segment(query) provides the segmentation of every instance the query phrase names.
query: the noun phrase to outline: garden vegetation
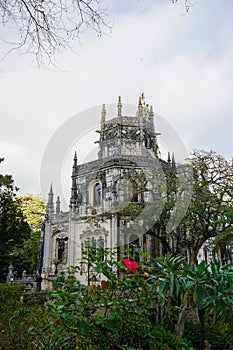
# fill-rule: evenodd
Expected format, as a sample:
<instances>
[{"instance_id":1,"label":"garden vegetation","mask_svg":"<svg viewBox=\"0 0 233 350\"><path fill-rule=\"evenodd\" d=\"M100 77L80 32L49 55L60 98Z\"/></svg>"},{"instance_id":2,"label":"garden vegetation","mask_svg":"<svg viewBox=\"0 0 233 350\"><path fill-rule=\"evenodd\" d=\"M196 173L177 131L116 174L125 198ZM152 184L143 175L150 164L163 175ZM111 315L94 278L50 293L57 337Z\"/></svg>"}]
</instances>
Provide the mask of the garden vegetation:
<instances>
[{"instance_id":1,"label":"garden vegetation","mask_svg":"<svg viewBox=\"0 0 233 350\"><path fill-rule=\"evenodd\" d=\"M149 350L198 350L205 349L220 350L233 348L233 271L227 266L222 267L218 264L201 262L197 267L192 269L185 260L179 257L161 257L151 260L141 251L141 263L135 262L129 251L125 251L125 258L118 262L112 250L89 250L83 255L83 260L78 267L71 268L67 273L60 273L53 281L53 292L25 292L22 286L10 286L2 285L0 289L0 324L1 328L0 349L13 349L94 350L102 349ZM87 264L94 281L99 281L87 286L82 284L75 278L75 271L81 268L82 263Z\"/></svg>"}]
</instances>

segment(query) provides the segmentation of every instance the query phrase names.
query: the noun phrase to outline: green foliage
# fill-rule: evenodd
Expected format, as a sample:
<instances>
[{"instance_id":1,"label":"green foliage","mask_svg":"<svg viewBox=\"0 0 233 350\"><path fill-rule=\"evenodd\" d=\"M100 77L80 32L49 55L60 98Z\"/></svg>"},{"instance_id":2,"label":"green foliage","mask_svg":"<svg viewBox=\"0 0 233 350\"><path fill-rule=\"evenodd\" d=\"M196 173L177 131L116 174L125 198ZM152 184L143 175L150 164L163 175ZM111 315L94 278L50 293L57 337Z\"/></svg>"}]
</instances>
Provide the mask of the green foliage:
<instances>
[{"instance_id":1,"label":"green foliage","mask_svg":"<svg viewBox=\"0 0 233 350\"><path fill-rule=\"evenodd\" d=\"M33 272L36 270L37 262L37 248L40 240L41 228L44 220L45 210L45 204L40 194L25 194L27 195L17 196L16 198L22 211L26 221L31 229L31 233L30 237L25 244L26 246L26 250L30 252L30 271Z\"/></svg>"},{"instance_id":2,"label":"green foliage","mask_svg":"<svg viewBox=\"0 0 233 350\"><path fill-rule=\"evenodd\" d=\"M10 285L0 284L0 314L4 313L5 312L10 308L14 310L15 308L15 304L17 304L18 303L23 292L25 288L25 286L21 285L16 285L12 286Z\"/></svg>"},{"instance_id":3,"label":"green foliage","mask_svg":"<svg viewBox=\"0 0 233 350\"><path fill-rule=\"evenodd\" d=\"M191 232L187 235L188 241L188 245L184 246L185 250L188 246L192 249L194 255L196 256L200 248L205 241L211 237L223 234L233 228L233 218L232 214L233 210L233 198L232 194L233 186L233 170L231 162L227 162L223 157L211 151L210 152L202 151L195 151L192 156L192 160L194 176L193 187L193 192L191 204L184 219L185 228L186 232Z\"/></svg>"},{"instance_id":4,"label":"green foliage","mask_svg":"<svg viewBox=\"0 0 233 350\"><path fill-rule=\"evenodd\" d=\"M46 299L44 293L25 292L25 285L8 285L2 284L0 287L0 330L1 328L0 337L0 349L9 350L19 350L23 349L28 350L36 349L35 343L33 344L35 338L32 338L28 330L30 327L34 317L37 317L45 320L44 310L43 306Z\"/></svg>"},{"instance_id":5,"label":"green foliage","mask_svg":"<svg viewBox=\"0 0 233 350\"><path fill-rule=\"evenodd\" d=\"M24 245L30 237L31 230L27 223L25 222L24 217L20 208L18 205L17 201L14 200L13 193L8 190L0 192L0 280L5 281L8 270L8 266L12 263L15 269L19 274L31 264L30 259L28 255L28 251L24 249Z\"/></svg>"},{"instance_id":6,"label":"green foliage","mask_svg":"<svg viewBox=\"0 0 233 350\"><path fill-rule=\"evenodd\" d=\"M222 157L214 152L200 151L194 151L191 157L193 176L190 166L178 165L174 168L168 165L166 173L167 186L163 210L158 220L149 233L157 237L160 241L163 247L163 254L182 255L189 250L189 263L194 267L197 263L197 256L201 246L211 237L220 237L215 240L220 248L233 239L233 169L231 161L227 161ZM177 223L172 229L167 229L168 223L172 216ZM190 206L188 206L185 198L191 196ZM182 174L186 180L182 185L180 174Z\"/></svg>"},{"instance_id":7,"label":"green foliage","mask_svg":"<svg viewBox=\"0 0 233 350\"><path fill-rule=\"evenodd\" d=\"M125 267L123 263L115 260L115 253L107 250L90 249L83 253L84 259L83 264L88 264L90 271L95 275L103 274L107 280L107 286L94 285L86 286L77 281L74 274L76 269L71 269L58 275L53 284L55 289L51 296L52 302L48 304L48 310L54 329L50 338L50 348L57 349L61 348L68 349L99 349L99 343L103 349L163 349L169 347L176 349L190 349L190 345L186 340L178 338L174 333L170 332L154 321L159 317L161 297L166 299L166 294L162 296L162 292L158 290L158 284L144 278L143 273L146 267L142 265L137 274L133 274L131 270ZM173 271L178 270L178 265L173 267L169 259L164 264L170 266ZM162 262L162 258L156 267L158 272ZM155 266L156 262L151 265Z\"/></svg>"},{"instance_id":8,"label":"green foliage","mask_svg":"<svg viewBox=\"0 0 233 350\"><path fill-rule=\"evenodd\" d=\"M8 267L11 263L19 275L24 269L30 266L31 262L26 247L26 243L30 236L31 230L25 219L18 201L15 198L15 193L13 190L13 180L11 175L1 175L0 178L0 281L5 281L8 271ZM0 162L4 159L0 159Z\"/></svg>"},{"instance_id":9,"label":"green foliage","mask_svg":"<svg viewBox=\"0 0 233 350\"><path fill-rule=\"evenodd\" d=\"M232 324L224 322L218 322L214 324L206 324L206 338L211 345L211 350L216 350L233 349L233 339ZM197 349L202 350L200 349L205 349L204 343L200 337L201 329L201 324L197 323L187 322L185 325L185 337L192 342L192 346Z\"/></svg>"},{"instance_id":10,"label":"green foliage","mask_svg":"<svg viewBox=\"0 0 233 350\"><path fill-rule=\"evenodd\" d=\"M32 272L36 271L37 263L37 253L39 241L40 241L41 231L32 231L31 234L31 236L28 242L29 249L31 256L31 264L30 268Z\"/></svg>"},{"instance_id":11,"label":"green foliage","mask_svg":"<svg viewBox=\"0 0 233 350\"><path fill-rule=\"evenodd\" d=\"M146 264L140 263L135 274L121 261L116 261L116 252L102 249L94 249L90 247L83 255L83 260L81 265L77 267L72 267L58 275L53 282L54 290L47 296L43 293L25 293L22 286L4 286L0 291L0 322L7 336L8 342L0 338L0 349L13 349L13 334L14 336L14 348L18 349L89 350L111 349L132 350L183 350L206 349L203 339L208 340L214 350L232 349L233 339L232 325L233 319L232 305L233 299L232 289L233 281L233 272L226 266L222 267L212 263L208 265L203 262L193 269L181 257L160 257L150 261ZM179 336L175 334L182 315L189 315L189 308L195 307L205 315L199 324L185 323L184 333ZM102 284L95 283L87 286L79 282L75 276L78 268L82 271L82 264L88 265L92 275L98 276L102 275ZM205 338L201 337L203 325L202 320L205 326Z\"/></svg>"},{"instance_id":12,"label":"green foliage","mask_svg":"<svg viewBox=\"0 0 233 350\"><path fill-rule=\"evenodd\" d=\"M40 194L25 194L27 195L17 196L17 198L18 202L22 210L27 222L33 231L39 231L41 228L42 224L44 220L45 210L45 204Z\"/></svg>"},{"instance_id":13,"label":"green foliage","mask_svg":"<svg viewBox=\"0 0 233 350\"><path fill-rule=\"evenodd\" d=\"M2 189L6 189L13 190L13 180L12 176L8 174L4 175L0 174L0 187L2 192ZM0 158L0 164L4 159L5 158Z\"/></svg>"}]
</instances>

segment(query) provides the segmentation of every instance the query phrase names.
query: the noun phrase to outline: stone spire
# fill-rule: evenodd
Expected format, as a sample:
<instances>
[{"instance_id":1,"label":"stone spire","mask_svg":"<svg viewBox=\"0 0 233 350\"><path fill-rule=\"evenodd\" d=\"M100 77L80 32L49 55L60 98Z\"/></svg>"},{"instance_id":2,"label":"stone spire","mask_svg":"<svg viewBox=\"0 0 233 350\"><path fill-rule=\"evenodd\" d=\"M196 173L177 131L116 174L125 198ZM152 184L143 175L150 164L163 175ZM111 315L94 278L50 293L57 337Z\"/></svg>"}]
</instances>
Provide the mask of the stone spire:
<instances>
[{"instance_id":1,"label":"stone spire","mask_svg":"<svg viewBox=\"0 0 233 350\"><path fill-rule=\"evenodd\" d=\"M172 153L172 160L171 165L172 163L172 168L175 172L176 168L176 165L174 153Z\"/></svg>"},{"instance_id":2,"label":"stone spire","mask_svg":"<svg viewBox=\"0 0 233 350\"><path fill-rule=\"evenodd\" d=\"M103 102L101 113L101 124L100 122L101 126L101 130L103 129L105 124L106 118L106 110L105 105Z\"/></svg>"},{"instance_id":3,"label":"stone spire","mask_svg":"<svg viewBox=\"0 0 233 350\"><path fill-rule=\"evenodd\" d=\"M75 175L77 175L77 155L75 150L74 161L73 159L72 176L72 185L71 190L70 207L71 209L75 209L76 205L77 205L76 200L77 202L77 188L76 179Z\"/></svg>"},{"instance_id":4,"label":"stone spire","mask_svg":"<svg viewBox=\"0 0 233 350\"><path fill-rule=\"evenodd\" d=\"M73 160L72 175L75 175L77 170L77 155L76 150L74 156Z\"/></svg>"},{"instance_id":5,"label":"stone spire","mask_svg":"<svg viewBox=\"0 0 233 350\"><path fill-rule=\"evenodd\" d=\"M54 197L52 185L51 183L49 194L48 192L48 200L46 208L46 214L49 216L47 217L51 217L54 213L54 206L53 197Z\"/></svg>"},{"instance_id":6,"label":"stone spire","mask_svg":"<svg viewBox=\"0 0 233 350\"><path fill-rule=\"evenodd\" d=\"M122 115L122 107L121 96L119 96L118 99L117 109L118 111L118 117L121 117Z\"/></svg>"},{"instance_id":7,"label":"stone spire","mask_svg":"<svg viewBox=\"0 0 233 350\"><path fill-rule=\"evenodd\" d=\"M58 195L56 203L56 215L59 216L60 212L60 198Z\"/></svg>"},{"instance_id":8,"label":"stone spire","mask_svg":"<svg viewBox=\"0 0 233 350\"><path fill-rule=\"evenodd\" d=\"M171 161L170 154L170 152L168 152L168 156L167 161L170 166Z\"/></svg>"},{"instance_id":9,"label":"stone spire","mask_svg":"<svg viewBox=\"0 0 233 350\"><path fill-rule=\"evenodd\" d=\"M149 118L150 122L153 122L154 112L153 111L153 107L154 106L150 105L149 112Z\"/></svg>"},{"instance_id":10,"label":"stone spire","mask_svg":"<svg viewBox=\"0 0 233 350\"><path fill-rule=\"evenodd\" d=\"M140 121L143 115L143 109L142 102L142 98L143 97L139 96L138 109L138 116Z\"/></svg>"}]
</instances>

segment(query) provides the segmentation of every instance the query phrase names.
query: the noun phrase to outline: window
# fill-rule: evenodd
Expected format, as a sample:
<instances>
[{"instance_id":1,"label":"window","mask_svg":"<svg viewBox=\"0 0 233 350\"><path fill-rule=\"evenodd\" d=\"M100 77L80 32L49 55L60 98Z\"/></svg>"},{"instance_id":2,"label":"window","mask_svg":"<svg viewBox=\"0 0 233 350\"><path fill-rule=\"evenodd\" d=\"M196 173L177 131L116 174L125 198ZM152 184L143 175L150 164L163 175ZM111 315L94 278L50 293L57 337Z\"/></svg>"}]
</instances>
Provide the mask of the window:
<instances>
[{"instance_id":1,"label":"window","mask_svg":"<svg viewBox=\"0 0 233 350\"><path fill-rule=\"evenodd\" d=\"M101 185L100 183L96 183L94 186L93 200L94 198L93 203L95 205L99 205L101 201L101 194L102 190Z\"/></svg>"},{"instance_id":2,"label":"window","mask_svg":"<svg viewBox=\"0 0 233 350\"><path fill-rule=\"evenodd\" d=\"M57 238L57 259L63 262L66 261L67 257L67 244L68 238L66 237L67 238L62 239L64 238Z\"/></svg>"}]
</instances>

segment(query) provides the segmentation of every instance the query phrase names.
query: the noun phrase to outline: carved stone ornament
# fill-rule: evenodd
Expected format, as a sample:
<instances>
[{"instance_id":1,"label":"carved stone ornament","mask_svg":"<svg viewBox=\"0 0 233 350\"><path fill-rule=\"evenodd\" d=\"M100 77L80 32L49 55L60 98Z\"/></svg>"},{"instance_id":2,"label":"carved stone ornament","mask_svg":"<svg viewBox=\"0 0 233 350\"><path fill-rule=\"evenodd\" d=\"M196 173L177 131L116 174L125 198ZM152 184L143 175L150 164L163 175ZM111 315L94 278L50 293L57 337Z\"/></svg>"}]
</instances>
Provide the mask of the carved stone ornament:
<instances>
[{"instance_id":1,"label":"carved stone ornament","mask_svg":"<svg viewBox=\"0 0 233 350\"><path fill-rule=\"evenodd\" d=\"M66 232L68 232L68 224L61 224L57 225L53 225L52 228L52 235L56 235L60 233L64 235L66 235L65 231Z\"/></svg>"}]
</instances>

